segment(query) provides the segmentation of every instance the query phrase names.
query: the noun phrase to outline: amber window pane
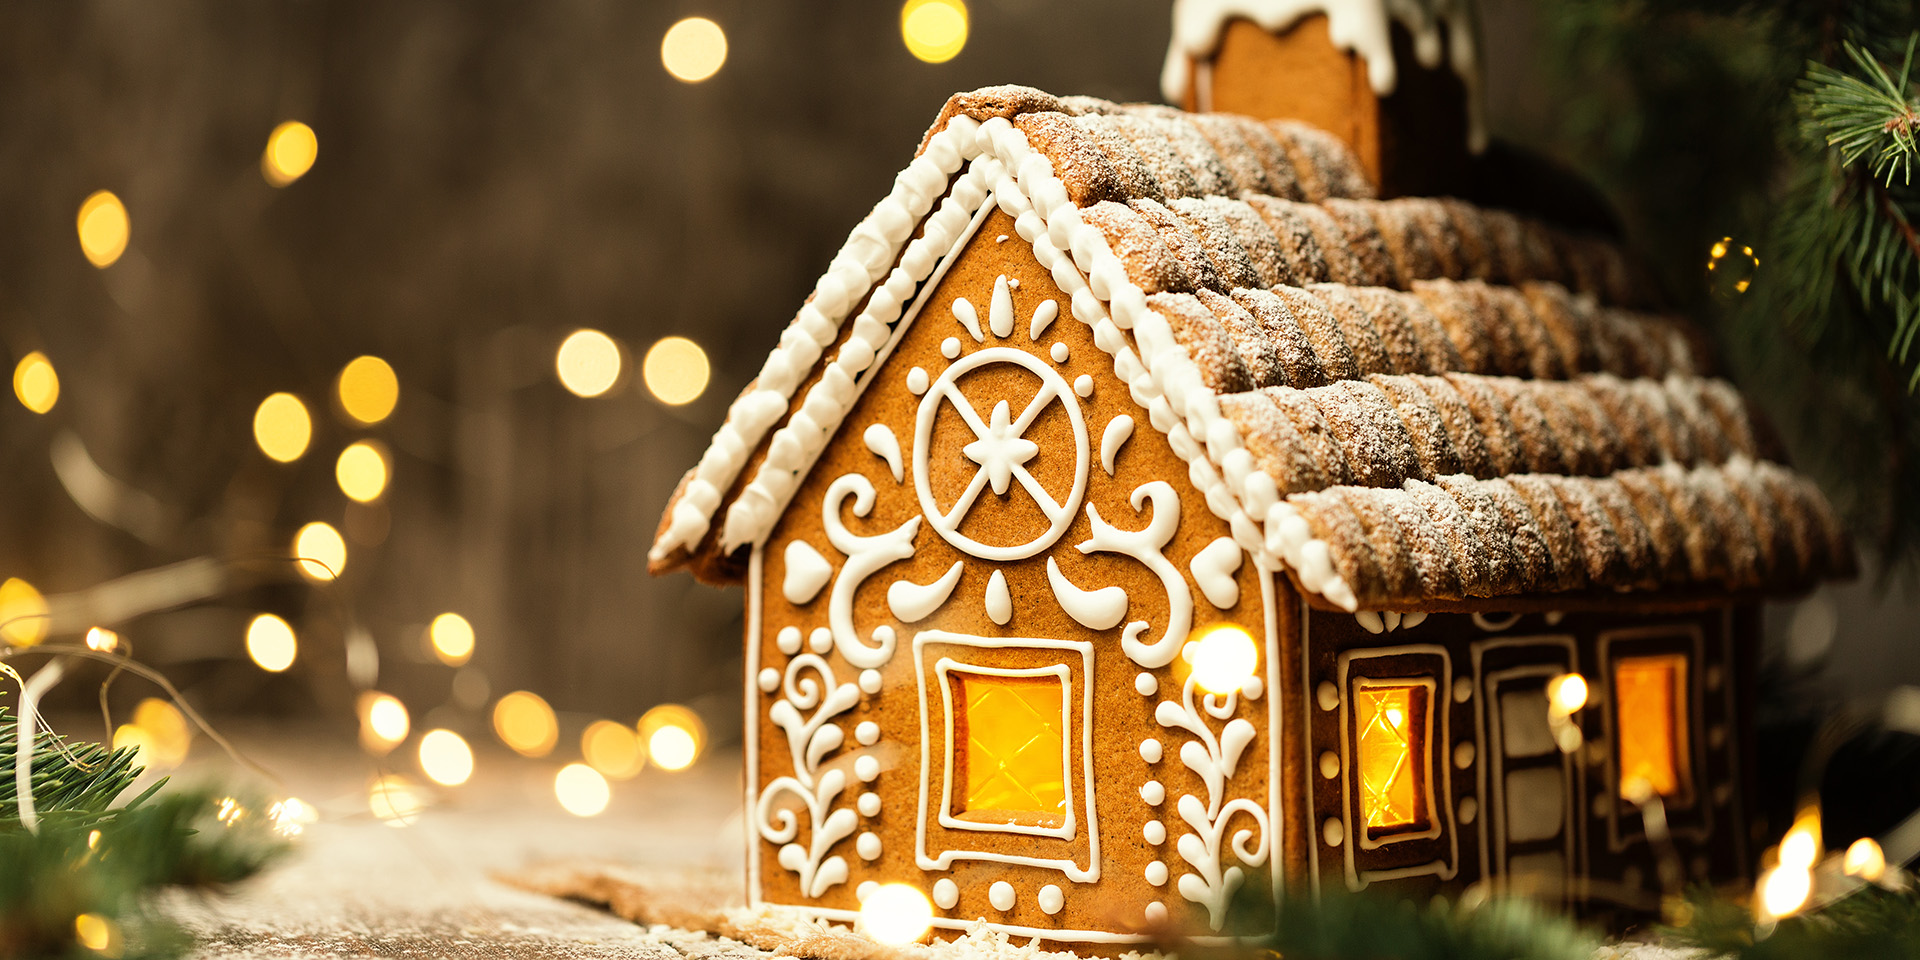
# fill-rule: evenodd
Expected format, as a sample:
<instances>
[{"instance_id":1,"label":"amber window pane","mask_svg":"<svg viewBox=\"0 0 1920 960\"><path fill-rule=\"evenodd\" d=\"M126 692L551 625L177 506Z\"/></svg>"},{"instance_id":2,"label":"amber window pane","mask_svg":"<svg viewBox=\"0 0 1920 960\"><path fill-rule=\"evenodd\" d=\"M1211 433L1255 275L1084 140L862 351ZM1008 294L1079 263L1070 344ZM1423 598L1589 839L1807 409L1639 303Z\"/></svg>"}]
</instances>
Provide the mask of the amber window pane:
<instances>
[{"instance_id":1,"label":"amber window pane","mask_svg":"<svg viewBox=\"0 0 1920 960\"><path fill-rule=\"evenodd\" d=\"M961 812L978 815L985 811L1038 815L1043 819L1064 817L1066 808L1063 711L1065 686L1057 677L1023 678L960 674L957 687L965 710L962 725L966 745L957 776L966 786Z\"/></svg>"},{"instance_id":2,"label":"amber window pane","mask_svg":"<svg viewBox=\"0 0 1920 960\"><path fill-rule=\"evenodd\" d=\"M1424 686L1367 686L1358 687L1355 696L1355 746L1363 821L1370 836L1427 829L1429 819L1425 806L1427 698Z\"/></svg>"},{"instance_id":3,"label":"amber window pane","mask_svg":"<svg viewBox=\"0 0 1920 960\"><path fill-rule=\"evenodd\" d=\"M1619 788L1623 796L1632 793L1627 787L1637 780L1646 780L1654 794L1670 800L1684 800L1690 796L1688 733L1686 692L1687 662L1682 653L1624 657L1615 662L1613 679L1620 767Z\"/></svg>"}]
</instances>

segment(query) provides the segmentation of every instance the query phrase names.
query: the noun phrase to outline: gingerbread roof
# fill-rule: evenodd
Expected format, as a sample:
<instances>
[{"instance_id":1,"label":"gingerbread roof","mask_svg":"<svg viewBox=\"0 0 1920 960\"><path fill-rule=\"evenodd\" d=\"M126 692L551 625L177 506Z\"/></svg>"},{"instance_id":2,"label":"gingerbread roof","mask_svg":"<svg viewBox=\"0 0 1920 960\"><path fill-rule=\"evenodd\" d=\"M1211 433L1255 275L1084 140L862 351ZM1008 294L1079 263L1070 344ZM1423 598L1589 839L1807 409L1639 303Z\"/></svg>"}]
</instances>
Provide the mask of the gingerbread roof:
<instances>
[{"instance_id":1,"label":"gingerbread roof","mask_svg":"<svg viewBox=\"0 0 1920 960\"><path fill-rule=\"evenodd\" d=\"M952 97L892 193L858 226L670 504L650 556L655 572L690 563L707 579L737 579L736 551L763 538L898 332L910 304L974 211L990 201L1009 214L1149 416L1189 467L1190 478L1256 561L1287 571L1306 592L1345 609L1400 609L1582 591L1743 592L1792 589L1853 570L1852 547L1819 490L1778 463L1779 452L1735 388L1713 376L1700 337L1681 320L1651 312L1645 289L1613 243L1453 199L1379 199L1342 142L1309 126L999 87Z\"/></svg>"}]
</instances>

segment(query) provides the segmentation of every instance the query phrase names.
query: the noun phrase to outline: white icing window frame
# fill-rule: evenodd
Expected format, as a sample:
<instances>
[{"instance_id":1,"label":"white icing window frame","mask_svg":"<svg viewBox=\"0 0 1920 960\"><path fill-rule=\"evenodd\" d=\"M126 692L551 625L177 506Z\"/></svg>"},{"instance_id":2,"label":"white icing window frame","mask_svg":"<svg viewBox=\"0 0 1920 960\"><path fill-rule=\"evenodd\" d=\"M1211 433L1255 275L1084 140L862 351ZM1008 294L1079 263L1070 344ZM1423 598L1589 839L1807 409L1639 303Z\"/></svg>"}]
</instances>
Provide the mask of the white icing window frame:
<instances>
[{"instance_id":1,"label":"white icing window frame","mask_svg":"<svg viewBox=\"0 0 1920 960\"><path fill-rule=\"evenodd\" d=\"M1341 844L1347 887L1357 892L1374 882L1426 875L1432 875L1443 881L1452 879L1459 871L1459 835L1452 782L1453 766L1448 760L1452 741L1451 729L1453 664L1449 649L1439 644L1412 644L1396 646L1350 649L1337 656L1337 676L1341 693L1338 718L1343 765L1341 814L1352 842ZM1352 762L1352 680L1358 662L1403 655L1436 656L1442 664L1439 677L1381 677L1382 681L1400 685L1425 679L1435 682L1435 691L1447 691L1445 698L1429 695L1430 715L1438 713L1439 740L1429 742L1427 751L1430 764L1429 786L1444 803L1430 807L1438 833L1401 835L1401 840L1446 838L1448 855L1426 863L1386 869L1360 869L1356 861L1356 850L1362 849L1363 828L1355 830L1357 804L1353 794ZM1378 844L1364 848L1372 852L1387 844ZM1445 749L1436 752L1435 741Z\"/></svg>"},{"instance_id":2,"label":"white icing window frame","mask_svg":"<svg viewBox=\"0 0 1920 960\"><path fill-rule=\"evenodd\" d=\"M1475 781L1480 806L1478 839L1484 877L1508 877L1505 775L1504 733L1497 698L1503 683L1533 676L1580 672L1579 645L1573 633L1490 637L1474 641L1470 646L1476 738ZM1569 876L1583 875L1586 870L1585 854L1579 838L1579 827L1586 810L1587 781L1585 766L1570 754L1560 754L1567 779L1564 851ZM1554 651L1562 657L1558 663L1542 659L1531 664L1487 671L1484 662L1488 651L1531 648Z\"/></svg>"},{"instance_id":3,"label":"white icing window frame","mask_svg":"<svg viewBox=\"0 0 1920 960\"><path fill-rule=\"evenodd\" d=\"M1442 828L1434 787L1434 719L1436 711L1446 708L1445 702L1437 702L1440 692L1434 678L1395 677L1379 678L1361 676L1354 679L1351 689L1355 695L1370 688L1422 688L1426 691L1425 706L1421 720L1422 732L1418 751L1408 750L1412 761L1421 763L1426 769L1421 783L1425 808L1428 814L1429 828L1419 831L1396 831L1377 838L1371 837L1365 825L1359 822L1357 817L1352 831L1355 842L1364 850L1377 850L1402 842L1433 839L1441 836ZM1352 730L1347 719L1343 715L1342 757L1344 769L1357 770L1356 758L1351 753L1359 734Z\"/></svg>"},{"instance_id":4,"label":"white icing window frame","mask_svg":"<svg viewBox=\"0 0 1920 960\"><path fill-rule=\"evenodd\" d=\"M1077 832L1075 793L1070 775L1072 751L1072 670L1067 664L1030 668L999 668L965 663L944 656L934 666L941 692L948 735L945 741L943 787L938 823L949 829L1022 834L1072 841ZM1021 678L1054 677L1062 686L1062 737L1061 766L1065 791L1065 814L1060 827L1047 827L1034 824L1000 823L963 819L953 816L954 757L957 745L951 732L956 728L951 676L955 673L988 677ZM1087 727L1088 716L1082 720L1081 727Z\"/></svg>"},{"instance_id":5,"label":"white icing window frame","mask_svg":"<svg viewBox=\"0 0 1920 960\"><path fill-rule=\"evenodd\" d=\"M1628 814L1629 802L1619 797L1619 746L1617 740L1617 701L1613 688L1615 663L1619 658L1646 654L1645 644L1685 644L1688 674L1686 688L1689 731L1685 746L1693 780L1693 801L1689 806L1666 809L1668 835L1705 844L1712 836L1714 819L1710 785L1705 782L1708 769L1705 675L1706 645L1704 630L1698 623L1688 621L1601 631L1597 639L1596 650L1604 702L1588 706L1601 708L1606 744L1603 785L1610 799L1606 818L1609 851L1618 854L1648 842L1644 827L1632 829L1642 821L1638 809ZM1624 651L1614 649L1622 643L1630 648Z\"/></svg>"},{"instance_id":6,"label":"white icing window frame","mask_svg":"<svg viewBox=\"0 0 1920 960\"><path fill-rule=\"evenodd\" d=\"M1092 642L1036 638L992 638L929 630L917 633L913 640L914 662L918 682L921 726L920 793L916 820L915 863L923 871L947 871L956 860L973 860L1032 866L1058 871L1076 883L1098 882L1102 870L1097 813L1095 807L1093 755L1093 696L1094 654ZM1087 866L1081 866L1072 858L1053 858L950 848L929 854L928 839L933 741L931 698L924 648L931 643L987 650L1019 649L1053 651L1069 657L1077 653L1082 689L1077 732L1072 729L1072 709L1066 707L1070 728L1067 739L1069 751L1076 732L1081 743L1082 809L1071 811L1087 823ZM942 711L946 723L941 750L947 754L947 782L951 776L952 712ZM985 673L1001 668L944 659L956 668ZM944 783L940 814L933 822L944 828L948 788ZM1055 668L1071 672L1075 664L1067 662L1040 668L1044 672ZM964 822L962 829L977 830L991 825ZM944 675L932 679L946 688ZM1046 838L1073 841L1050 833ZM1037 835L1030 829L1015 832Z\"/></svg>"}]
</instances>

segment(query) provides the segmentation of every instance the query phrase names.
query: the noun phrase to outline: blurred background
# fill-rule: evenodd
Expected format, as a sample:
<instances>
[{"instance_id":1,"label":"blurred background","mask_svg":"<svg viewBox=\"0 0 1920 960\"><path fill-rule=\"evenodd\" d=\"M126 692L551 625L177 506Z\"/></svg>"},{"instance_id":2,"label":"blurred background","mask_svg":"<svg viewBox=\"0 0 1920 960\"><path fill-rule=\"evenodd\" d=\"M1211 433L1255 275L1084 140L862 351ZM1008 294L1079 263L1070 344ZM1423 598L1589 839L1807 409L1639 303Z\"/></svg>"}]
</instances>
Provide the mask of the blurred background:
<instances>
[{"instance_id":1,"label":"blurred background","mask_svg":"<svg viewBox=\"0 0 1920 960\"><path fill-rule=\"evenodd\" d=\"M356 3L86 0L0 6L0 347L16 387L0 417L0 615L50 608L56 635L124 611L118 638L212 715L312 720L379 740L434 726L568 760L592 720L625 726L662 703L688 706L714 744L738 735L741 594L646 574L646 551L666 500L851 227L886 190L951 92L1002 82L1125 100L1155 100L1169 22L1167 0L972 0L971 4L736 0ZM1869 554L1863 581L1769 610L1769 655L1796 710L1878 696L1920 678L1911 578ZM1496 135L1579 166L1546 22L1528 0L1482 3L1490 125ZM497 703L514 690L528 712L518 734L500 725ZM70 681L55 702L89 708L98 685ZM112 702L124 714L153 691L121 681ZM37 628L14 623L8 641L38 640ZM299 551L328 564L301 571L288 559Z\"/></svg>"}]
</instances>

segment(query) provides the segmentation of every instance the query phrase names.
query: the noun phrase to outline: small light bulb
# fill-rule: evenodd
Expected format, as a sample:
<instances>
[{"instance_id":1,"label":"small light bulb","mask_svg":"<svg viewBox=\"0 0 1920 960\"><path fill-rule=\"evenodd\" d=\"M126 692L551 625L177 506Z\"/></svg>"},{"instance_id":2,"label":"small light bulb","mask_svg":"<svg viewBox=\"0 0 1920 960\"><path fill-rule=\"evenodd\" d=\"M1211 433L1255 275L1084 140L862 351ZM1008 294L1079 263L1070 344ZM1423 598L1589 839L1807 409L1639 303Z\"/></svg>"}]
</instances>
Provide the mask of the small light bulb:
<instances>
[{"instance_id":1,"label":"small light bulb","mask_svg":"<svg viewBox=\"0 0 1920 960\"><path fill-rule=\"evenodd\" d=\"M1884 851L1874 839L1862 837L1849 846L1844 856L1843 864L1846 875L1857 877L1869 882L1877 882L1884 876L1887 866Z\"/></svg>"},{"instance_id":2,"label":"small light bulb","mask_svg":"<svg viewBox=\"0 0 1920 960\"><path fill-rule=\"evenodd\" d=\"M591 767L581 763L571 763L562 768L556 776L555 783L556 796L562 806L568 812L581 817L593 817L604 811L611 801L611 788L606 779Z\"/></svg>"},{"instance_id":3,"label":"small light bulb","mask_svg":"<svg viewBox=\"0 0 1920 960\"><path fill-rule=\"evenodd\" d=\"M926 895L913 886L902 883L887 883L872 890L861 905L859 913L859 926L873 939L885 944L898 945L917 942L929 931L933 917L933 907Z\"/></svg>"},{"instance_id":4,"label":"small light bulb","mask_svg":"<svg viewBox=\"0 0 1920 960\"><path fill-rule=\"evenodd\" d=\"M1567 673L1555 677L1548 682L1547 689L1552 711L1559 716L1566 717L1581 709L1586 705L1589 695L1589 689L1584 677L1577 673Z\"/></svg>"},{"instance_id":5,"label":"small light bulb","mask_svg":"<svg viewBox=\"0 0 1920 960\"><path fill-rule=\"evenodd\" d=\"M1812 880L1810 871L1782 863L1764 874L1759 883L1760 900L1766 915L1776 918L1790 916L1804 905L1811 891Z\"/></svg>"},{"instance_id":6,"label":"small light bulb","mask_svg":"<svg viewBox=\"0 0 1920 960\"><path fill-rule=\"evenodd\" d=\"M1198 685L1209 692L1222 695L1239 691L1255 676L1259 661L1259 649L1249 632L1235 624L1219 624L1197 632L1196 638L1188 641L1185 651L1193 667L1193 678Z\"/></svg>"}]
</instances>

